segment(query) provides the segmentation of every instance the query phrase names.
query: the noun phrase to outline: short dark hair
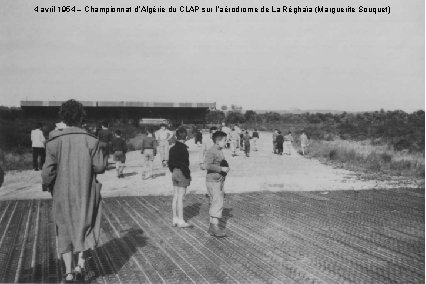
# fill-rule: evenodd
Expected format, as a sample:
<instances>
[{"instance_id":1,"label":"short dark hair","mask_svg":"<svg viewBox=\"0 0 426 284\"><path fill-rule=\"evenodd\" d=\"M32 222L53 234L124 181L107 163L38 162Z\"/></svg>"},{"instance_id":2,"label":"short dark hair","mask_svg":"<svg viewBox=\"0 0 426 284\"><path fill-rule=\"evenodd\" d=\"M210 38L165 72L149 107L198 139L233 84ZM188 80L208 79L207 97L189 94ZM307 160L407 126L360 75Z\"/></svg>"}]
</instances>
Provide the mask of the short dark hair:
<instances>
[{"instance_id":1,"label":"short dark hair","mask_svg":"<svg viewBox=\"0 0 426 284\"><path fill-rule=\"evenodd\" d=\"M39 122L37 124L37 129L41 129L43 127L43 123Z\"/></svg>"},{"instance_id":2,"label":"short dark hair","mask_svg":"<svg viewBox=\"0 0 426 284\"><path fill-rule=\"evenodd\" d=\"M257 131L256 127L254 130L255 131Z\"/></svg>"},{"instance_id":3,"label":"short dark hair","mask_svg":"<svg viewBox=\"0 0 426 284\"><path fill-rule=\"evenodd\" d=\"M225 132L221 131L219 131L215 132L212 136L212 138L215 144L219 139L225 138L223 137L227 137L227 134Z\"/></svg>"},{"instance_id":4,"label":"short dark hair","mask_svg":"<svg viewBox=\"0 0 426 284\"><path fill-rule=\"evenodd\" d=\"M110 126L109 125L108 121L104 121L100 124L103 126L106 127Z\"/></svg>"},{"instance_id":5,"label":"short dark hair","mask_svg":"<svg viewBox=\"0 0 426 284\"><path fill-rule=\"evenodd\" d=\"M65 102L61 105L59 113L60 117L65 124L69 126L79 126L82 122L86 115L83 105L79 102L73 99L72 99Z\"/></svg>"},{"instance_id":6,"label":"short dark hair","mask_svg":"<svg viewBox=\"0 0 426 284\"><path fill-rule=\"evenodd\" d=\"M122 132L121 131L117 129L116 131L115 129L115 134L119 136L121 136Z\"/></svg>"},{"instance_id":7,"label":"short dark hair","mask_svg":"<svg viewBox=\"0 0 426 284\"><path fill-rule=\"evenodd\" d=\"M187 136L187 130L185 128L181 127L179 127L176 131L176 136L177 140L185 140Z\"/></svg>"},{"instance_id":8,"label":"short dark hair","mask_svg":"<svg viewBox=\"0 0 426 284\"><path fill-rule=\"evenodd\" d=\"M165 127L167 127L165 123L161 123L160 126L160 128L164 126Z\"/></svg>"},{"instance_id":9,"label":"short dark hair","mask_svg":"<svg viewBox=\"0 0 426 284\"><path fill-rule=\"evenodd\" d=\"M154 133L154 129L152 127L147 129L147 133L152 134Z\"/></svg>"},{"instance_id":10,"label":"short dark hair","mask_svg":"<svg viewBox=\"0 0 426 284\"><path fill-rule=\"evenodd\" d=\"M217 130L217 127L214 126L210 128L210 133L212 133L212 132Z\"/></svg>"}]
</instances>

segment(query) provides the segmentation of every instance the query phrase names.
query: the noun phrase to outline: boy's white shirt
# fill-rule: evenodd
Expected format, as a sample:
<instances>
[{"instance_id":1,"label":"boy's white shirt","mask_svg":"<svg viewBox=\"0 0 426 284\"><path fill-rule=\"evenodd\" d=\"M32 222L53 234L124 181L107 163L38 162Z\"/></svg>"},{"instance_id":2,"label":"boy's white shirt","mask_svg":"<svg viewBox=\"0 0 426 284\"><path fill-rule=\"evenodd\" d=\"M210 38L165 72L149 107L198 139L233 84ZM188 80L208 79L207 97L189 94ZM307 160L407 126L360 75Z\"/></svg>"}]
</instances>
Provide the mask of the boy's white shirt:
<instances>
[{"instance_id":1,"label":"boy's white shirt","mask_svg":"<svg viewBox=\"0 0 426 284\"><path fill-rule=\"evenodd\" d=\"M44 148L45 144L44 144L46 140L44 136L42 131L39 129L35 129L31 131L31 135L32 147L40 148Z\"/></svg>"}]
</instances>

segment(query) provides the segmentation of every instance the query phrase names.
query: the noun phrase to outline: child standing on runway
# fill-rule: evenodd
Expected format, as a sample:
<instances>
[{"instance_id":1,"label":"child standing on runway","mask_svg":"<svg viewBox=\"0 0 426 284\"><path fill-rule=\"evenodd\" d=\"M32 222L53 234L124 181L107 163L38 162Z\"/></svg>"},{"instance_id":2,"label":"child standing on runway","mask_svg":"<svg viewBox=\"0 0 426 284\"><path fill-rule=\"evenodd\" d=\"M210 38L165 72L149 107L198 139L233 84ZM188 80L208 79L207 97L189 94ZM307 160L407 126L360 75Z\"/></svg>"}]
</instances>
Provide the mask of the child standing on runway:
<instances>
[{"instance_id":1,"label":"child standing on runway","mask_svg":"<svg viewBox=\"0 0 426 284\"><path fill-rule=\"evenodd\" d=\"M144 164L142 172L142 179L147 179L152 178L153 166L153 162L157 152L157 141L154 136L154 131L151 127L147 132L147 136L143 138L142 143L141 153L143 154L144 158Z\"/></svg>"},{"instance_id":2,"label":"child standing on runway","mask_svg":"<svg viewBox=\"0 0 426 284\"><path fill-rule=\"evenodd\" d=\"M189 165L189 156L188 147L185 143L187 135L187 132L185 128L179 128L176 132L176 136L177 140L174 146L171 147L169 153L169 161L168 166L172 174L172 179L174 192L172 204L173 216L173 225L182 228L193 227L185 221L183 217L183 199L186 193L186 189L190 184L191 179Z\"/></svg>"},{"instance_id":3,"label":"child standing on runway","mask_svg":"<svg viewBox=\"0 0 426 284\"><path fill-rule=\"evenodd\" d=\"M242 139L244 144L244 150L246 157L249 157L250 155L250 136L248 131L245 131L245 132Z\"/></svg>"},{"instance_id":4,"label":"child standing on runway","mask_svg":"<svg viewBox=\"0 0 426 284\"><path fill-rule=\"evenodd\" d=\"M209 211L210 219L210 226L208 232L211 235L217 237L225 237L226 235L225 231L219 227L219 219L222 218L223 205L224 201L224 193L223 189L226 176L230 169L224 157L222 150L225 147L227 134L221 131L216 131L212 137L215 144L207 151L205 161L207 171L206 180L206 185L210 200L210 207Z\"/></svg>"},{"instance_id":5,"label":"child standing on runway","mask_svg":"<svg viewBox=\"0 0 426 284\"><path fill-rule=\"evenodd\" d=\"M126 157L127 147L125 140L121 137L121 131L116 129L114 138L113 138L111 143L112 145L113 157L116 164L117 177L119 178L123 178L124 176L123 172L124 170Z\"/></svg>"}]
</instances>

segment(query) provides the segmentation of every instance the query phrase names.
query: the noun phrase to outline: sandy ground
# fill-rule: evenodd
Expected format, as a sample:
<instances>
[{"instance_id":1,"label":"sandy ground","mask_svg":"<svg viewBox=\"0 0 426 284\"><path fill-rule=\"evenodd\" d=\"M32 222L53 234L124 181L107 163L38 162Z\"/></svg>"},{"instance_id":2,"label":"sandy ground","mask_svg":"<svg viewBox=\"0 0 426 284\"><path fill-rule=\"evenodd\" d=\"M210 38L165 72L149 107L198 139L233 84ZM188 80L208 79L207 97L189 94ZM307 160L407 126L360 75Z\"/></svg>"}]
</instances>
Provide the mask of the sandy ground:
<instances>
[{"instance_id":1,"label":"sandy ground","mask_svg":"<svg viewBox=\"0 0 426 284\"><path fill-rule=\"evenodd\" d=\"M272 154L271 133L260 133L259 150L251 152L251 156L247 158L242 152L236 157L231 157L229 150L224 150L226 158L230 165L231 171L228 175L225 186L225 193L236 193L256 191L320 191L324 193L335 190L356 190L386 188L407 187L413 188L418 186L415 181L403 180L397 178L384 181L370 180L360 180L354 172L341 169L335 169L329 166L325 165L314 159L308 159L294 152L291 156L279 156ZM167 168L162 168L158 155L154 162L154 179L148 180L141 180L142 158L139 150L127 153L127 166L125 170L125 178L118 180L112 164L106 173L97 177L103 184L102 193L104 197L119 196L168 195L172 193L171 176ZM28 171L13 171L6 174L4 186L0 189L0 200L17 199L50 198L50 194L41 191L41 181L40 172ZM198 161L199 151L191 139L186 143L189 147L192 176L192 183L188 189L188 193L205 193L205 171L200 170Z\"/></svg>"}]
</instances>

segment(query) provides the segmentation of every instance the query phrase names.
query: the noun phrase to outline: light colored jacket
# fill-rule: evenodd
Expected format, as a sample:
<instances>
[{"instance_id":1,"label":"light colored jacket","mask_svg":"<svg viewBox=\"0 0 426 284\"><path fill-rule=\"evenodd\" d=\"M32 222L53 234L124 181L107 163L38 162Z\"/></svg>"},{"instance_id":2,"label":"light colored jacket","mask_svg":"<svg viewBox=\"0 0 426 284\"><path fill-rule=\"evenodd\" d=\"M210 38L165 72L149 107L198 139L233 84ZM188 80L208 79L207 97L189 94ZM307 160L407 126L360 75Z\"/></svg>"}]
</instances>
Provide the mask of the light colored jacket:
<instances>
[{"instance_id":1,"label":"light colored jacket","mask_svg":"<svg viewBox=\"0 0 426 284\"><path fill-rule=\"evenodd\" d=\"M31 135L32 147L37 148L44 148L45 146L45 142L46 140L43 133L40 129L36 129L31 131Z\"/></svg>"},{"instance_id":2,"label":"light colored jacket","mask_svg":"<svg viewBox=\"0 0 426 284\"><path fill-rule=\"evenodd\" d=\"M99 140L82 129L75 127L69 127L59 131L54 131L51 138L46 145L46 160L42 172L42 179L43 187L47 188L52 192L53 202L53 215L58 231L58 246L60 254L68 251L71 245L75 251L83 251L96 246L100 231L101 203L101 197L100 193L101 185L96 179L96 175L105 171L107 159L105 159L99 146Z\"/></svg>"},{"instance_id":3,"label":"light colored jacket","mask_svg":"<svg viewBox=\"0 0 426 284\"><path fill-rule=\"evenodd\" d=\"M218 145L214 144L207 152L205 156L205 166L207 171L206 180L206 181L210 181L217 182L224 181L225 178L220 174L222 168L220 165L222 161L223 159L224 161L224 155L222 151L219 147Z\"/></svg>"}]
</instances>

